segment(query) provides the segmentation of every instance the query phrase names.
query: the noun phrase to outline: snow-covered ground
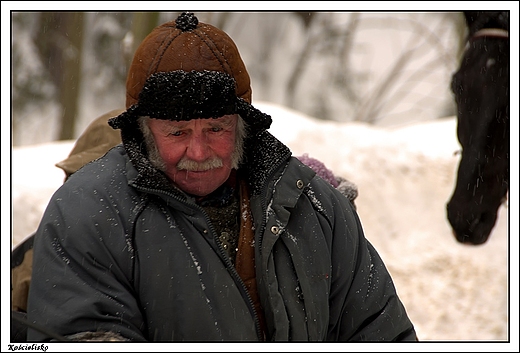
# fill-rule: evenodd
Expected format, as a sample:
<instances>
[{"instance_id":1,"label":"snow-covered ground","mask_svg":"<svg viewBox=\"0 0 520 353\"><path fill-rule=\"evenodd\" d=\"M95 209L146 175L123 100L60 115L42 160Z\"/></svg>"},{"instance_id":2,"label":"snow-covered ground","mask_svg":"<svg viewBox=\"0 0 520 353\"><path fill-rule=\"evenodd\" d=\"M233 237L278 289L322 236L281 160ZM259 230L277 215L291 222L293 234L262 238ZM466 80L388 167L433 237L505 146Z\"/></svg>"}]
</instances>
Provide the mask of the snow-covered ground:
<instances>
[{"instance_id":1,"label":"snow-covered ground","mask_svg":"<svg viewBox=\"0 0 520 353\"><path fill-rule=\"evenodd\" d=\"M445 214L445 205L454 186L459 147L456 137L456 121L454 117L390 128L376 127L360 123L337 123L313 119L266 102L255 102L255 106L272 116L274 121L270 131L291 148L296 156L306 153L324 162L334 173L350 180L358 186L359 194L356 204L367 237L379 251L394 279L397 289L421 340L449 341L456 340L507 340L510 320L508 306L508 210L505 205L500 208L498 220L489 241L481 246L464 246L455 241ZM12 150L12 213L13 245L34 231L48 200L63 181L64 172L53 165L68 156L74 142L68 141L30 146L17 147ZM516 311L518 298L515 293L512 297ZM516 264L519 258L514 253L512 261Z\"/></svg>"}]
</instances>

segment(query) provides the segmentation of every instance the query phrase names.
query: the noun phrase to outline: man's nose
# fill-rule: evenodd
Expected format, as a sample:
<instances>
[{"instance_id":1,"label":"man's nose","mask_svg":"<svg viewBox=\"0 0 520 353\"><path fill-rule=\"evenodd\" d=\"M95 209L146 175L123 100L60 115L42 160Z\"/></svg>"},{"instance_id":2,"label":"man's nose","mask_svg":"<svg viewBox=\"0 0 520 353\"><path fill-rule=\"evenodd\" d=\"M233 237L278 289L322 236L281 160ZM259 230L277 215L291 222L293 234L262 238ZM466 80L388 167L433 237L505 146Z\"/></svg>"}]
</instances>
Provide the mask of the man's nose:
<instances>
[{"instance_id":1,"label":"man's nose","mask_svg":"<svg viewBox=\"0 0 520 353\"><path fill-rule=\"evenodd\" d=\"M192 135L186 151L186 156L192 160L197 161L204 161L210 157L210 151L206 137L203 133L193 133Z\"/></svg>"}]
</instances>

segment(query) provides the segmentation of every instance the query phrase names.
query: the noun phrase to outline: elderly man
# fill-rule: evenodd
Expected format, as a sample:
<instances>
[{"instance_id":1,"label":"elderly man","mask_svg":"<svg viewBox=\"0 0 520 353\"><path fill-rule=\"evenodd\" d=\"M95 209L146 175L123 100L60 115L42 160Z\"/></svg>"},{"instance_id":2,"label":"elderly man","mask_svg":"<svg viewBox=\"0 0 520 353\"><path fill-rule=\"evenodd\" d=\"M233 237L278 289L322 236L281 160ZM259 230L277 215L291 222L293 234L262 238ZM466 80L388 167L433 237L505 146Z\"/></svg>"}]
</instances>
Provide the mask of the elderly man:
<instances>
[{"instance_id":1,"label":"elderly man","mask_svg":"<svg viewBox=\"0 0 520 353\"><path fill-rule=\"evenodd\" d=\"M416 340L415 332L381 258L364 236L356 211L349 199L292 155L290 150L267 131L272 119L252 106L250 80L237 48L229 36L213 26L202 23L191 13L183 13L174 21L166 23L153 30L136 51L127 79L127 110L108 122L121 132L122 143L71 175L50 201L35 238L33 275L29 294L28 315L32 327L27 335L30 341L48 340L52 337L38 326L72 340L193 341L387 341Z\"/></svg>"}]
</instances>

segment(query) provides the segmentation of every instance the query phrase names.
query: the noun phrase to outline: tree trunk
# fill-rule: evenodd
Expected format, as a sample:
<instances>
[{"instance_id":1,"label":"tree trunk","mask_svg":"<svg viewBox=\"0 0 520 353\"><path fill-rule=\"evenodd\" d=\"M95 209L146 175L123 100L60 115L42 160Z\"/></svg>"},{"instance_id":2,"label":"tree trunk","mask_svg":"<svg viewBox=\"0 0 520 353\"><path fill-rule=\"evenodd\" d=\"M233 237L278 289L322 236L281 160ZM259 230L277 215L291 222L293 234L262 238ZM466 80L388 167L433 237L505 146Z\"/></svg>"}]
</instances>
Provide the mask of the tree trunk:
<instances>
[{"instance_id":1,"label":"tree trunk","mask_svg":"<svg viewBox=\"0 0 520 353\"><path fill-rule=\"evenodd\" d=\"M131 28L132 38L133 38L131 50L127 59L128 63L127 67L130 67L130 65L136 50L146 36L151 33L154 28L158 25L159 17L159 12L136 12L133 16Z\"/></svg>"},{"instance_id":2,"label":"tree trunk","mask_svg":"<svg viewBox=\"0 0 520 353\"><path fill-rule=\"evenodd\" d=\"M61 49L61 73L58 87L59 101L62 108L61 122L61 126L59 134L59 140L66 140L75 138L75 132L76 118L78 114L81 77L81 64L82 50L83 28L83 13L61 13L60 15L62 24L60 30L62 36L64 45Z\"/></svg>"}]
</instances>

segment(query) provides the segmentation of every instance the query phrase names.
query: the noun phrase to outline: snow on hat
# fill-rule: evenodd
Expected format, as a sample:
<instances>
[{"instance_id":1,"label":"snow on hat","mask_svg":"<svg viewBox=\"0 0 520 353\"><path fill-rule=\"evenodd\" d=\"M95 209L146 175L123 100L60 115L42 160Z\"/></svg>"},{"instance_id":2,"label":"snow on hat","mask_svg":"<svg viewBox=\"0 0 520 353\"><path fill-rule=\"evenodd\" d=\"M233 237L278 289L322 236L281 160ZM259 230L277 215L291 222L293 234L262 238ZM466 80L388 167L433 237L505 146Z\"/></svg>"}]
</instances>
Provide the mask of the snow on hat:
<instances>
[{"instance_id":1,"label":"snow on hat","mask_svg":"<svg viewBox=\"0 0 520 353\"><path fill-rule=\"evenodd\" d=\"M252 92L249 75L233 40L223 31L211 25L199 22L194 13L184 12L175 21L171 21L157 27L146 37L137 49L128 73L126 87L126 112L110 120L109 124L114 128L123 128L129 124L133 125L139 116L149 116L153 118L173 120L187 120L199 118L216 118L223 115L239 113L253 131L269 128L272 118L250 105Z\"/></svg>"}]
</instances>

